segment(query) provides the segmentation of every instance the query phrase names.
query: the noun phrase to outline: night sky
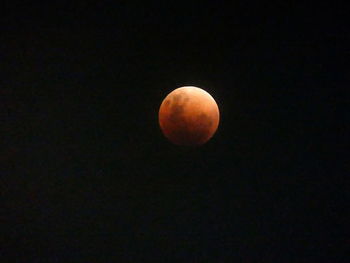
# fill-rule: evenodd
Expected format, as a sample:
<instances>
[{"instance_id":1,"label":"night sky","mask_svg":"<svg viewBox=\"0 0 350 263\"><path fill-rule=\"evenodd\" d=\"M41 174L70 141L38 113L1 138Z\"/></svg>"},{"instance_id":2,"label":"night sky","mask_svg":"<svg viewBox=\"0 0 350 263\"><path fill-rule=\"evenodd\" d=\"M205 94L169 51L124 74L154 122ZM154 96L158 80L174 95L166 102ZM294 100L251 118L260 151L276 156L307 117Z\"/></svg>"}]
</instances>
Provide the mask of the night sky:
<instances>
[{"instance_id":1,"label":"night sky","mask_svg":"<svg viewBox=\"0 0 350 263\"><path fill-rule=\"evenodd\" d=\"M350 48L349 29L344 18L348 13L343 5L292 5L282 2L269 4L239 1L226 5L214 2L146 4L141 5L127 1L111 1L89 4L83 1L36 4L25 0L21 5L3 7L6 15L1 18L0 46L1 68L0 88L1 130L0 157L4 239L1 262L320 262L344 262L350 248L349 234L345 231L348 184L349 158L345 144L349 126L344 111L349 102L345 92L349 88ZM173 145L162 134L158 124L158 109L164 97L174 89L186 85L198 86L211 94L219 105L221 119L216 135L202 147L184 147Z\"/></svg>"}]
</instances>

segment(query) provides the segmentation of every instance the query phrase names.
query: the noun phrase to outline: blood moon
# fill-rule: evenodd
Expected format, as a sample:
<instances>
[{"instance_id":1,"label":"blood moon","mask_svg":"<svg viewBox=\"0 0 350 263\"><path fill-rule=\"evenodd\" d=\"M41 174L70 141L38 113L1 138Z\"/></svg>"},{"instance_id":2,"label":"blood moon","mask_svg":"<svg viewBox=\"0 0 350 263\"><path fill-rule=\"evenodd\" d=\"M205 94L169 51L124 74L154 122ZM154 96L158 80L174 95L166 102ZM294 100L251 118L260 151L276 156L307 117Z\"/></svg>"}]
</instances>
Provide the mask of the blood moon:
<instances>
[{"instance_id":1,"label":"blood moon","mask_svg":"<svg viewBox=\"0 0 350 263\"><path fill-rule=\"evenodd\" d=\"M159 111L159 121L160 127L164 135L172 142L179 145L201 145L205 143L213 136L217 129L219 122L219 110L217 104L211 95L202 89L192 86L185 86L174 90L166 96L161 105Z\"/></svg>"}]
</instances>

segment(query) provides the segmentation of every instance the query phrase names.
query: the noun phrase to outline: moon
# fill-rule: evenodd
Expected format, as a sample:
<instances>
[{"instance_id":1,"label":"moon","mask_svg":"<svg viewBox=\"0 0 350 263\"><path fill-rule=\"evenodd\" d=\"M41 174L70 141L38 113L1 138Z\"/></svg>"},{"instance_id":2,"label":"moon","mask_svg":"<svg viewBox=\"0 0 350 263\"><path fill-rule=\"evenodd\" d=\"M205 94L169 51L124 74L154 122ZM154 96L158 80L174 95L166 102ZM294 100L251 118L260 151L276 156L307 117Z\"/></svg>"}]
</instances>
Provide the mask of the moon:
<instances>
[{"instance_id":1,"label":"moon","mask_svg":"<svg viewBox=\"0 0 350 263\"><path fill-rule=\"evenodd\" d=\"M195 146L204 144L214 135L218 127L220 118L219 109L215 100L208 92L200 88L192 86L184 86L174 90L167 95L162 102L159 111L159 125L165 137L169 139L173 143L179 145Z\"/></svg>"}]
</instances>

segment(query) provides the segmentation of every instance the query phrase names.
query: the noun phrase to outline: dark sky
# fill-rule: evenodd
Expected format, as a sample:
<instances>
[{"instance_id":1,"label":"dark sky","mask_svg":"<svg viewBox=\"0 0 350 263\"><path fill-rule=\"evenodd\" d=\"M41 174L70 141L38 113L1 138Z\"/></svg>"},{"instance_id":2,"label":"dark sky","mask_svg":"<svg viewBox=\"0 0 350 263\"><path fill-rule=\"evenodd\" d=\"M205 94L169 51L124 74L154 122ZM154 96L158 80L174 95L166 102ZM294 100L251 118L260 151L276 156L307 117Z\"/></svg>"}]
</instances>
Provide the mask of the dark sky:
<instances>
[{"instance_id":1,"label":"dark sky","mask_svg":"<svg viewBox=\"0 0 350 263\"><path fill-rule=\"evenodd\" d=\"M5 7L0 36L1 72L0 87L2 119L0 153L2 194L4 198L5 242L2 262L300 262L343 262L350 245L349 235L345 233L347 180L349 165L345 142L349 126L345 116L346 92L349 87L349 38L345 18L347 9L340 5L291 5L283 2L270 4L240 1L226 5L218 3L170 3L141 5L127 1L112 1L90 4L82 2L36 5L25 0L21 5ZM194 85L207 90L216 100L220 110L221 120L217 133L207 144L196 148L175 146L166 140L159 129L157 114L161 101L172 90L183 85Z\"/></svg>"}]
</instances>

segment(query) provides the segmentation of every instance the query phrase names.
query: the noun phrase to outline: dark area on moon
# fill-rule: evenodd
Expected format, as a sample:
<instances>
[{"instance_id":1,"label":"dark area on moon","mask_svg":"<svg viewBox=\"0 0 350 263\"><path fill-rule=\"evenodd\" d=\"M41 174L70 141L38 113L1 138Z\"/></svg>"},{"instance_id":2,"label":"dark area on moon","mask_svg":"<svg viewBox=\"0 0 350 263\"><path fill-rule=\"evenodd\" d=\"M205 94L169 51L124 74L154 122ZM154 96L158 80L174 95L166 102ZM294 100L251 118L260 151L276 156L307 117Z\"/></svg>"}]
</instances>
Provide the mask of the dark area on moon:
<instances>
[{"instance_id":1,"label":"dark area on moon","mask_svg":"<svg viewBox=\"0 0 350 263\"><path fill-rule=\"evenodd\" d=\"M209 129L213 124L212 120L207 114L203 113L196 116L195 121L192 120L190 124L188 119L184 115L184 108L191 98L179 94L175 94L173 98L165 100L165 106L170 108L171 113L168 117L169 121L174 125L170 132L171 134L171 138L176 138L176 142L181 144L190 145L196 142L203 143L207 138L207 133ZM193 122L197 123L195 129L193 129Z\"/></svg>"},{"instance_id":2,"label":"dark area on moon","mask_svg":"<svg viewBox=\"0 0 350 263\"><path fill-rule=\"evenodd\" d=\"M348 8L336 1L240 1L203 1L199 3L174 1L77 1L2 1L0 21L0 154L1 263L76 263L130 263L146 262L255 263L348 263L349 251L349 170L349 110L349 37ZM220 108L220 125L213 138L200 147L184 147L172 144L163 135L158 122L159 107L166 95L175 88L188 85L201 87L212 95ZM175 121L181 113L181 103L174 103L178 116L173 116Z\"/></svg>"}]
</instances>

